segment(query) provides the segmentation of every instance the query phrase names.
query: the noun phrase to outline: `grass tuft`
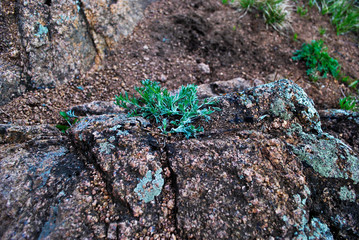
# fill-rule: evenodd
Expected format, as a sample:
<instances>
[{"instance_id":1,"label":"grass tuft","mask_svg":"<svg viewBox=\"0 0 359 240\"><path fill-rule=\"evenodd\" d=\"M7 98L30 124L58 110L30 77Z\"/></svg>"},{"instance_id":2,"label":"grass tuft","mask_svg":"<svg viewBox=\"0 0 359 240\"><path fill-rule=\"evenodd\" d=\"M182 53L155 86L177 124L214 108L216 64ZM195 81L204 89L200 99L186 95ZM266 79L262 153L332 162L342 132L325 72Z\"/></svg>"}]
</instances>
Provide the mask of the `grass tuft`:
<instances>
[{"instance_id":1,"label":"grass tuft","mask_svg":"<svg viewBox=\"0 0 359 240\"><path fill-rule=\"evenodd\" d=\"M209 115L220 108L213 107L217 101L205 99L200 105L197 95L197 86L193 85L182 86L177 94L170 94L166 88L162 88L158 83L148 80L141 81L143 87L135 87L135 89L139 94L141 98L129 97L127 92L123 95L121 94L115 97L115 104L125 108L130 109L129 116L141 116L145 118L154 120L158 124L160 124L159 129L164 133L183 133L187 139L188 138L193 136L195 137L197 133L203 131L203 127L195 127L192 123L199 118L210 119Z\"/></svg>"},{"instance_id":2,"label":"grass tuft","mask_svg":"<svg viewBox=\"0 0 359 240\"><path fill-rule=\"evenodd\" d=\"M355 111L359 110L359 103L355 97L351 96L347 96L347 97L342 98L339 100L339 104L341 109Z\"/></svg>"},{"instance_id":3,"label":"grass tuft","mask_svg":"<svg viewBox=\"0 0 359 240\"><path fill-rule=\"evenodd\" d=\"M317 4L318 9L320 10L322 14L329 14L331 17L331 22L336 26L337 34L338 35L344 34L348 32L357 32L359 29L359 7L355 4L356 0L321 0L321 7Z\"/></svg>"},{"instance_id":4,"label":"grass tuft","mask_svg":"<svg viewBox=\"0 0 359 240\"><path fill-rule=\"evenodd\" d=\"M274 29L278 31L282 31L287 30L291 28L290 21L290 15L292 11L292 6L289 0L231 0L231 4L245 11L244 15L253 8L261 12L266 23L266 24L271 25Z\"/></svg>"},{"instance_id":5,"label":"grass tuft","mask_svg":"<svg viewBox=\"0 0 359 240\"><path fill-rule=\"evenodd\" d=\"M308 9L304 7L300 6L297 6L297 13L301 16L303 17L304 16L308 13Z\"/></svg>"}]
</instances>

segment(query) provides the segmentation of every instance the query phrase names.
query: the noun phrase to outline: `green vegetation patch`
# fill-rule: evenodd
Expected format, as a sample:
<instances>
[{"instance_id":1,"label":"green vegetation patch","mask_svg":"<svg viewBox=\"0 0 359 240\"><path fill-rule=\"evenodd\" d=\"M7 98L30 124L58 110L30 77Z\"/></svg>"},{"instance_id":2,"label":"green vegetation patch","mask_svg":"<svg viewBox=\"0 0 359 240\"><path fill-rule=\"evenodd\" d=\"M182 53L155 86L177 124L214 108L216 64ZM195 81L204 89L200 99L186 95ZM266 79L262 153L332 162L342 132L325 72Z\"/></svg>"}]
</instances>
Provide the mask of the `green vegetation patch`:
<instances>
[{"instance_id":1,"label":"green vegetation patch","mask_svg":"<svg viewBox=\"0 0 359 240\"><path fill-rule=\"evenodd\" d=\"M58 112L65 121L66 119L67 125L60 124L56 125L56 129L57 127L61 132L66 133L67 130L73 125L79 121L79 120L78 116L75 115L73 111L70 110L66 112L62 111Z\"/></svg>"},{"instance_id":2,"label":"green vegetation patch","mask_svg":"<svg viewBox=\"0 0 359 240\"><path fill-rule=\"evenodd\" d=\"M139 93L140 97L139 99L134 96L130 98L127 92L123 95L121 94L115 98L115 104L130 110L129 116L141 116L145 118L154 120L158 124L160 124L159 129L164 133L183 133L187 139L192 136L195 137L197 133L203 131L203 127L195 127L192 123L199 118L210 119L209 115L220 108L213 107L217 102L211 99L204 99L200 105L197 95L197 86L193 85L182 86L177 94L170 94L167 89L163 88L156 82L145 80L142 83L143 87L135 87L135 90Z\"/></svg>"},{"instance_id":3,"label":"green vegetation patch","mask_svg":"<svg viewBox=\"0 0 359 240\"><path fill-rule=\"evenodd\" d=\"M281 31L289 28L290 24L289 20L290 18L290 14L292 11L292 6L289 0L222 0L222 4L230 4L241 9L245 10L245 14L253 8L258 10L262 15L266 23L272 26L275 30Z\"/></svg>"},{"instance_id":4,"label":"green vegetation patch","mask_svg":"<svg viewBox=\"0 0 359 240\"><path fill-rule=\"evenodd\" d=\"M304 43L301 49L296 51L292 59L297 61L302 60L306 62L307 71L307 75L309 76L311 80L316 81L321 78L326 78L329 73L336 78L339 76L340 70L340 66L337 60L329 56L327 47L324 44L323 40L318 40L320 41L313 40L310 44Z\"/></svg>"},{"instance_id":5,"label":"green vegetation patch","mask_svg":"<svg viewBox=\"0 0 359 240\"><path fill-rule=\"evenodd\" d=\"M323 14L329 14L331 17L331 21L336 27L337 35L343 34L349 32L357 32L359 28L359 6L355 5L355 1L351 0L321 0L321 8L317 5Z\"/></svg>"},{"instance_id":6,"label":"green vegetation patch","mask_svg":"<svg viewBox=\"0 0 359 240\"><path fill-rule=\"evenodd\" d=\"M339 101L340 108L346 110L354 111L358 111L359 109L359 102L355 97L351 96L346 96L348 97L341 98Z\"/></svg>"}]
</instances>

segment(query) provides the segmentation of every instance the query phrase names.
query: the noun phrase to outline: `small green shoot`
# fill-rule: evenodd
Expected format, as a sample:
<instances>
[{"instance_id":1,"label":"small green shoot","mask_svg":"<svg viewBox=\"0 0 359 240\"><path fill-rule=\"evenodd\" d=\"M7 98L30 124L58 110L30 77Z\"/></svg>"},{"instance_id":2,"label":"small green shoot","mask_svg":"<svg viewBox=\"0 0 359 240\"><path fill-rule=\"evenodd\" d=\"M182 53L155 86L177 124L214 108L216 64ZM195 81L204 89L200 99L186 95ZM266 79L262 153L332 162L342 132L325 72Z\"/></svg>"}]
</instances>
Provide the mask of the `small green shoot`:
<instances>
[{"instance_id":1,"label":"small green shoot","mask_svg":"<svg viewBox=\"0 0 359 240\"><path fill-rule=\"evenodd\" d=\"M319 33L322 37L326 32L326 28L322 27L319 27Z\"/></svg>"},{"instance_id":2,"label":"small green shoot","mask_svg":"<svg viewBox=\"0 0 359 240\"><path fill-rule=\"evenodd\" d=\"M315 4L319 9L319 7L318 2L315 0L309 0L308 5L311 9Z\"/></svg>"},{"instance_id":3,"label":"small green shoot","mask_svg":"<svg viewBox=\"0 0 359 240\"><path fill-rule=\"evenodd\" d=\"M297 9L297 13L301 16L303 17L304 16L308 13L308 9L304 7L298 6Z\"/></svg>"},{"instance_id":4,"label":"small green shoot","mask_svg":"<svg viewBox=\"0 0 359 240\"><path fill-rule=\"evenodd\" d=\"M294 33L293 37L293 41L298 41L298 34L296 33Z\"/></svg>"},{"instance_id":5,"label":"small green shoot","mask_svg":"<svg viewBox=\"0 0 359 240\"><path fill-rule=\"evenodd\" d=\"M142 117L154 120L157 124L162 124L158 128L164 133L183 133L187 139L192 136L196 137L196 133L203 131L203 127L195 127L192 123L196 120L202 117L206 120L210 119L209 115L220 108L212 107L218 102L206 99L200 104L197 95L197 86L193 85L182 86L177 94L170 94L166 88L161 88L158 83L149 80L145 80L141 82L144 87L135 87L135 89L139 94L141 98L129 97L127 92L123 95L121 94L115 97L115 104L125 108L130 109L129 116L142 116Z\"/></svg>"},{"instance_id":6,"label":"small green shoot","mask_svg":"<svg viewBox=\"0 0 359 240\"><path fill-rule=\"evenodd\" d=\"M70 110L66 112L62 111L60 111L59 114L66 120L67 124L68 125L64 125L60 124L56 125L56 129L57 127L61 132L66 133L67 129L68 129L74 124L79 121L79 118L75 115L73 111Z\"/></svg>"},{"instance_id":7,"label":"small green shoot","mask_svg":"<svg viewBox=\"0 0 359 240\"><path fill-rule=\"evenodd\" d=\"M233 0L222 0L222 3L225 5L229 3L229 1L232 3L235 1Z\"/></svg>"},{"instance_id":8,"label":"small green shoot","mask_svg":"<svg viewBox=\"0 0 359 240\"><path fill-rule=\"evenodd\" d=\"M351 88L356 88L357 87L359 83L359 79L354 81L348 86Z\"/></svg>"},{"instance_id":9,"label":"small green shoot","mask_svg":"<svg viewBox=\"0 0 359 240\"><path fill-rule=\"evenodd\" d=\"M314 40L309 44L304 43L301 49L296 51L292 59L297 61L302 60L306 62L307 70L307 74L312 81L316 81L321 78L326 78L328 73L329 73L336 78L339 76L340 70L340 66L337 60L330 57L327 51L327 47L324 44L323 40L318 41Z\"/></svg>"},{"instance_id":10,"label":"small green shoot","mask_svg":"<svg viewBox=\"0 0 359 240\"><path fill-rule=\"evenodd\" d=\"M247 10L255 6L256 2L255 0L240 0L240 2L239 3L241 8L243 9L247 9Z\"/></svg>"},{"instance_id":11,"label":"small green shoot","mask_svg":"<svg viewBox=\"0 0 359 240\"><path fill-rule=\"evenodd\" d=\"M358 107L358 103L355 97L351 96L346 96L348 97L341 98L339 101L340 108L345 110L356 111L359 109Z\"/></svg>"}]
</instances>

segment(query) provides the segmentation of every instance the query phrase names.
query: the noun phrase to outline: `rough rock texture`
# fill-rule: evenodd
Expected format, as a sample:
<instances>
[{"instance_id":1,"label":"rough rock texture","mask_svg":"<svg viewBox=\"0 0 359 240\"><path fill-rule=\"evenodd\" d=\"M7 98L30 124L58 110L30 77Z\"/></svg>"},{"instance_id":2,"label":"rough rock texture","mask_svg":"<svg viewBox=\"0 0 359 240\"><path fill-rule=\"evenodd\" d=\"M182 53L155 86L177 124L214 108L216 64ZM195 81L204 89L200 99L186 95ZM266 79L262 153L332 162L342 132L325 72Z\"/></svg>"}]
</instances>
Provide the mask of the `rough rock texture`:
<instances>
[{"instance_id":1,"label":"rough rock texture","mask_svg":"<svg viewBox=\"0 0 359 240\"><path fill-rule=\"evenodd\" d=\"M20 95L27 90L49 87L50 88L74 78L81 72L88 71L96 62L97 66L101 63L101 59L116 45L119 40L130 33L141 18L145 7L154 0L139 0L133 1L121 0L117 1L107 0L98 1L66 0L34 1L22 0L18 1L2 0L0 4L0 34L2 41L0 47L0 101L1 105L13 98Z\"/></svg>"},{"instance_id":2,"label":"rough rock texture","mask_svg":"<svg viewBox=\"0 0 359 240\"><path fill-rule=\"evenodd\" d=\"M321 119L322 125L323 130L332 134L344 140L358 152L359 150L359 112L344 111L346 110L331 109L333 110L323 110L319 111Z\"/></svg>"},{"instance_id":3,"label":"rough rock texture","mask_svg":"<svg viewBox=\"0 0 359 240\"><path fill-rule=\"evenodd\" d=\"M24 63L20 60L25 57L21 53L25 52L22 47L20 38L19 33L19 25L18 27L15 11L16 1L9 1L5 2L2 0L0 2L0 39L1 37L0 46L0 105L5 102L25 91L26 85L20 81L25 78L22 73L23 65Z\"/></svg>"},{"instance_id":4,"label":"rough rock texture","mask_svg":"<svg viewBox=\"0 0 359 240\"><path fill-rule=\"evenodd\" d=\"M359 202L358 198L359 166L358 153L341 140L323 131L319 115L312 102L301 88L286 79L273 83L252 88L218 97L218 105L222 110L213 114L209 122L202 121L205 131L195 139L185 139L181 136L165 136L150 122L140 117L128 117L118 109L112 107L105 109L103 101L75 107L84 117L69 132L70 145L66 142L66 138L50 126L25 127L6 125L0 125L1 156L0 163L0 203L2 227L0 233L2 239L46 238L51 239L80 238L95 239L139 239L148 237L156 239L359 239ZM227 82L223 87L230 86Z\"/></svg>"},{"instance_id":5,"label":"rough rock texture","mask_svg":"<svg viewBox=\"0 0 359 240\"><path fill-rule=\"evenodd\" d=\"M76 215L71 216L72 212L81 209L81 204L77 205L76 197L69 199L70 195L76 196L78 189L75 188L85 183L85 171L83 162L79 161L77 156L71 152L67 146L65 137L58 134L58 130L54 127L42 126L27 127L4 125L0 125L0 153L1 157L0 166L0 210L1 222L0 233L1 239L24 239L43 238L57 231L56 221L58 221L59 227L63 230L62 235L67 229L74 234L74 229L70 229L70 224L74 224L78 220L78 227L84 225Z\"/></svg>"},{"instance_id":6,"label":"rough rock texture","mask_svg":"<svg viewBox=\"0 0 359 240\"><path fill-rule=\"evenodd\" d=\"M85 15L89 25L90 25L90 31L98 53L100 58L104 57L107 52L114 48L123 37L130 34L137 23L142 17L143 11L149 3L156 1L154 0L122 0L118 1L110 0L100 0L96 1L86 0L82 0L81 3Z\"/></svg>"}]
</instances>

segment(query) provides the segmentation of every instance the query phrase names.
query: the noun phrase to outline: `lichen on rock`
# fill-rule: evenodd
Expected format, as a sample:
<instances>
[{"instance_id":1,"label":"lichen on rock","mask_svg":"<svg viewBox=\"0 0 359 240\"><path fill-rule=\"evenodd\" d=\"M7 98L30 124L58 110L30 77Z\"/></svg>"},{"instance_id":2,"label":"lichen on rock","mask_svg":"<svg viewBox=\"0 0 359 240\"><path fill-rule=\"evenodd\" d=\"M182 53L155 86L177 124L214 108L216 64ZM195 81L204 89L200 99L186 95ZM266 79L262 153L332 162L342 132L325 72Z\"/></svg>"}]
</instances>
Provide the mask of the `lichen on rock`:
<instances>
[{"instance_id":1,"label":"lichen on rock","mask_svg":"<svg viewBox=\"0 0 359 240\"><path fill-rule=\"evenodd\" d=\"M85 238L90 239L138 239L142 238L185 239L340 239L359 239L358 168L357 152L350 145L322 130L319 117L311 101L299 87L288 79L217 97L221 111L215 113L209 122L203 122L204 132L195 139L185 139L178 136L164 136L146 119L139 117L129 117L111 107L107 115L104 102L77 106L85 117L69 129L68 134L70 141L55 128L47 126L28 127L9 125L0 125L0 219L0 238L5 239L41 238L56 239Z\"/></svg>"},{"instance_id":2,"label":"lichen on rock","mask_svg":"<svg viewBox=\"0 0 359 240\"><path fill-rule=\"evenodd\" d=\"M142 200L146 203L147 203L151 201L157 196L161 193L162 188L164 184L164 180L162 177L161 172L162 174L162 170L160 167L155 173L154 178L153 180L152 171L150 170L148 171L143 179L141 179L134 190L138 195L140 200Z\"/></svg>"}]
</instances>

